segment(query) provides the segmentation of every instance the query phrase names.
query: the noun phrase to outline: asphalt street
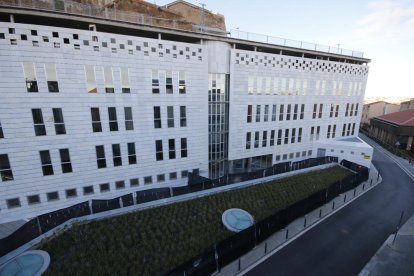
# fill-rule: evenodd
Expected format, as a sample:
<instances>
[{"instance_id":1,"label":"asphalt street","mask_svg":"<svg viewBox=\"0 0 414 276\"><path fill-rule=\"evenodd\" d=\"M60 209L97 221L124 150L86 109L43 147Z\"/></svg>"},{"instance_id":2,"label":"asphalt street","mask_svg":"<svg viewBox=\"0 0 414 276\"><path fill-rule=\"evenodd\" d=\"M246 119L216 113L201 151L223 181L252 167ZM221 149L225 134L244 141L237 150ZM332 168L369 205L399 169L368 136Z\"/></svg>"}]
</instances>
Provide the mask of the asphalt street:
<instances>
[{"instance_id":1,"label":"asphalt street","mask_svg":"<svg viewBox=\"0 0 414 276\"><path fill-rule=\"evenodd\" d=\"M381 246L390 234L394 233L402 211L405 212L403 223L414 213L414 182L394 163L386 156L379 151L375 149L373 162L383 179L381 183L331 216L309 231L248 272L247 275L345 275L357 275Z\"/></svg>"}]
</instances>

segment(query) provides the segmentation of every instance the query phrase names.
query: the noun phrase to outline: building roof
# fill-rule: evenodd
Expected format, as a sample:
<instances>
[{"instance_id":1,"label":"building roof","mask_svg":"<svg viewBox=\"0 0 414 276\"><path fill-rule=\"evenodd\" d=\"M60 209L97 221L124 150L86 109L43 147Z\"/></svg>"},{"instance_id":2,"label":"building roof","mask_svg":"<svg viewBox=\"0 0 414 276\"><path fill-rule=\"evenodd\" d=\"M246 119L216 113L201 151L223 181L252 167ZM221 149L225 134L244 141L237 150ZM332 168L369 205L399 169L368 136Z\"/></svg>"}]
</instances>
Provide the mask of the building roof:
<instances>
[{"instance_id":1,"label":"building roof","mask_svg":"<svg viewBox=\"0 0 414 276\"><path fill-rule=\"evenodd\" d=\"M377 117L376 118L380 120L392 123L401 126L414 126L414 109L409 109L411 110L406 110L388 114Z\"/></svg>"}]
</instances>

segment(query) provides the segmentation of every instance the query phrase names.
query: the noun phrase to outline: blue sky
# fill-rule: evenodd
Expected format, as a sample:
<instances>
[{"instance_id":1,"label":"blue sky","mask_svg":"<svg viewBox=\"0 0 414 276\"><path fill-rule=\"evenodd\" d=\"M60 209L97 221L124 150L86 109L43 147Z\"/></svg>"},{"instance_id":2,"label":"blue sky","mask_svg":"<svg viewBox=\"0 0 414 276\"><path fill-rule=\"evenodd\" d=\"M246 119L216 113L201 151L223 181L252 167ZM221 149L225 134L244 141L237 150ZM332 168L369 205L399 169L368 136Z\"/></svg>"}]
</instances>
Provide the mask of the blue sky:
<instances>
[{"instance_id":1,"label":"blue sky","mask_svg":"<svg viewBox=\"0 0 414 276\"><path fill-rule=\"evenodd\" d=\"M201 2L206 3L206 8L225 15L227 30L238 28L245 31L321 44L335 47L339 43L341 48L365 52L363 56L372 59L366 92L366 97L414 97L414 89L410 83L414 76L414 1L402 0L350 0L346 1L338 0L273 0L238 1L234 0L209 0L195 1L187 1L197 5ZM162 5L173 1L157 0L155 4Z\"/></svg>"}]
</instances>

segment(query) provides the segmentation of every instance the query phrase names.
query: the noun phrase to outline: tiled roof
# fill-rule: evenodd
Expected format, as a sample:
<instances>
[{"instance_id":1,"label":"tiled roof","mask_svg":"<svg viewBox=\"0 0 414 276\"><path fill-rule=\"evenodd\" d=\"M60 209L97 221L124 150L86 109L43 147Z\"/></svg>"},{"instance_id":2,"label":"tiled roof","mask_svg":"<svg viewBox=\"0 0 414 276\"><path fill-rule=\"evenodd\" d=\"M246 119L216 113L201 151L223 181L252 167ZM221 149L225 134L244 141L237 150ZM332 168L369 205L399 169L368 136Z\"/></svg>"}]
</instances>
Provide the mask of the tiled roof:
<instances>
[{"instance_id":1,"label":"tiled roof","mask_svg":"<svg viewBox=\"0 0 414 276\"><path fill-rule=\"evenodd\" d=\"M409 109L411 110L406 110L388 114L377 117L378 119L395 124L402 126L414 126L414 109Z\"/></svg>"}]
</instances>

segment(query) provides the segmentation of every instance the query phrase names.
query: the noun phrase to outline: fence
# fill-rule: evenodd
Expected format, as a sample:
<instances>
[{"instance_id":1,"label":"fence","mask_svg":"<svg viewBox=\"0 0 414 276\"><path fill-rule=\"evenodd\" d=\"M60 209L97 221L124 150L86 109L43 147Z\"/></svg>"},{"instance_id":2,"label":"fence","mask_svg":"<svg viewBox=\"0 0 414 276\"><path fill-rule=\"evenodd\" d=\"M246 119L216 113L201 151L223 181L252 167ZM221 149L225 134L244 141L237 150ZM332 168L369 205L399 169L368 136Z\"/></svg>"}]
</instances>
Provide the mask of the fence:
<instances>
[{"instance_id":1,"label":"fence","mask_svg":"<svg viewBox=\"0 0 414 276\"><path fill-rule=\"evenodd\" d=\"M369 169L360 165L344 160L340 164L354 171L354 175L347 176L340 181L333 183L326 189L317 192L304 199L293 204L256 223L252 226L222 241L217 243L202 254L191 259L168 273L168 275L204 275L211 274L222 269L227 265L239 258L259 244L294 220L307 214L318 207L329 202L338 195L354 188L369 178Z\"/></svg>"},{"instance_id":2,"label":"fence","mask_svg":"<svg viewBox=\"0 0 414 276\"><path fill-rule=\"evenodd\" d=\"M295 162L286 162L277 164L271 167L254 172L239 174L228 175L218 179L213 180L194 174L189 174L188 185L183 187L165 188L158 188L141 191L106 200L95 200L87 201L62 209L38 216L25 224L10 235L0 240L0 257L32 240L37 237L63 223L71 219L97 213L134 205L134 195L136 204L140 204L161 199L204 190L236 183L268 176L311 167L334 162L338 162L338 158L334 157L323 157L319 158L311 158L306 160Z\"/></svg>"}]
</instances>

